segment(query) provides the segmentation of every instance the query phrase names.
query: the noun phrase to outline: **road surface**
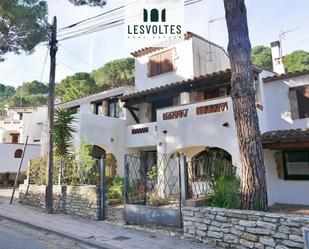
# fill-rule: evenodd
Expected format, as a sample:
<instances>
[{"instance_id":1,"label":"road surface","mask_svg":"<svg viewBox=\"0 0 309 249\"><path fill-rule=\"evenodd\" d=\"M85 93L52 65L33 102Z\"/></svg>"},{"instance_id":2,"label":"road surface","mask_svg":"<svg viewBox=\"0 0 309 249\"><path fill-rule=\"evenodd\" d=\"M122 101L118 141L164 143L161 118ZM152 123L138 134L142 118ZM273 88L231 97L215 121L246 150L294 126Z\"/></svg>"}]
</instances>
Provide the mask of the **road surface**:
<instances>
[{"instance_id":1,"label":"road surface","mask_svg":"<svg viewBox=\"0 0 309 249\"><path fill-rule=\"evenodd\" d=\"M76 249L93 249L93 247L86 246L74 241L43 231L39 231L32 228L9 221L2 219L0 222L0 249Z\"/></svg>"}]
</instances>

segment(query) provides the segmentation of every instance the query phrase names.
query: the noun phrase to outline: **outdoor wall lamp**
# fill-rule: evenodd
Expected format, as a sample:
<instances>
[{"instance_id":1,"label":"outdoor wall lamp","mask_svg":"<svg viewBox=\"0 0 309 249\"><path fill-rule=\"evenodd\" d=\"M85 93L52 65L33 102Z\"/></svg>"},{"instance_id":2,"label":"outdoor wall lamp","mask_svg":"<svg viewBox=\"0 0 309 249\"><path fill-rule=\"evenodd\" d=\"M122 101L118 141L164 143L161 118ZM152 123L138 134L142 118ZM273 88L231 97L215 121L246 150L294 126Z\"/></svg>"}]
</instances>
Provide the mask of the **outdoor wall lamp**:
<instances>
[{"instance_id":1,"label":"outdoor wall lamp","mask_svg":"<svg viewBox=\"0 0 309 249\"><path fill-rule=\"evenodd\" d=\"M228 122L226 122L222 124L222 126L227 128L228 127L230 126Z\"/></svg>"}]
</instances>

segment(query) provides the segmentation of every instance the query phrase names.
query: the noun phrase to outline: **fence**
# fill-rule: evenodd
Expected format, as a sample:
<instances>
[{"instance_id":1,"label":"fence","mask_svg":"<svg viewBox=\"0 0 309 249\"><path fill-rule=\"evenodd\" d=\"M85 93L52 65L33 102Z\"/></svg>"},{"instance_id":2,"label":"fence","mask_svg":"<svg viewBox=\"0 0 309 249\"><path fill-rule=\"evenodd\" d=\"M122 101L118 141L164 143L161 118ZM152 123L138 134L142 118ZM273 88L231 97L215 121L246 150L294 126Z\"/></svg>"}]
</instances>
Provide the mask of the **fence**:
<instances>
[{"instance_id":1,"label":"fence","mask_svg":"<svg viewBox=\"0 0 309 249\"><path fill-rule=\"evenodd\" d=\"M176 226L180 226L181 198L180 164L181 156L176 154L167 155L154 152L145 152L141 153L131 154L125 156L125 212L125 219L127 222L140 223L146 223Z\"/></svg>"}]
</instances>

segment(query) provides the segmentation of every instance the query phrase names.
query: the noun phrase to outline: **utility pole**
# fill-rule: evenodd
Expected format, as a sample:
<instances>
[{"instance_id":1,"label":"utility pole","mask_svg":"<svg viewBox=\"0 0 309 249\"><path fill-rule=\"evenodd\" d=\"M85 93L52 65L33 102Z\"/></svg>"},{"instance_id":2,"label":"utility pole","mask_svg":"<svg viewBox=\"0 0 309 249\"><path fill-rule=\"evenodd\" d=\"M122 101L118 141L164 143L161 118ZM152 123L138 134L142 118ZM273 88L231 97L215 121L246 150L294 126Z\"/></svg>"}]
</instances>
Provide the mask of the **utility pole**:
<instances>
[{"instance_id":1,"label":"utility pole","mask_svg":"<svg viewBox=\"0 0 309 249\"><path fill-rule=\"evenodd\" d=\"M50 65L49 88L48 114L49 123L48 126L49 135L48 164L47 180L46 187L46 207L48 213L53 213L53 158L54 136L54 109L55 87L55 82L56 60L56 54L58 49L57 44L57 19L58 18L54 17L51 29L50 46Z\"/></svg>"}]
</instances>

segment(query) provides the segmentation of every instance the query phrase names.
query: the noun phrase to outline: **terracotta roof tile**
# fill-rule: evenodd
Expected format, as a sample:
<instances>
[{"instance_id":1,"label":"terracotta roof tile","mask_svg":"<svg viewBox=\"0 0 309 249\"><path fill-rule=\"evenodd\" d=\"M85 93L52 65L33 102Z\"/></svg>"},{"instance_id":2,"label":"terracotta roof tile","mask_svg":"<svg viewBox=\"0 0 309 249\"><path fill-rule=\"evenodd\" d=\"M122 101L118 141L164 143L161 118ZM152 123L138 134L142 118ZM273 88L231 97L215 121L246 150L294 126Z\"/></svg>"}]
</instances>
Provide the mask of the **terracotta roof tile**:
<instances>
[{"instance_id":1,"label":"terracotta roof tile","mask_svg":"<svg viewBox=\"0 0 309 249\"><path fill-rule=\"evenodd\" d=\"M184 80L167 84L161 86L148 89L136 92L130 93L132 94L124 95L121 100L125 100L137 97L144 96L150 93L161 92L159 91L165 90L178 86L185 84L189 84L192 82L199 80L209 79L213 77L221 76L229 74L230 76L231 72L231 69L226 69L225 71L213 72L215 73L208 74L193 78L193 79Z\"/></svg>"},{"instance_id":2,"label":"terracotta roof tile","mask_svg":"<svg viewBox=\"0 0 309 249\"><path fill-rule=\"evenodd\" d=\"M284 74L272 76L268 77L263 79L264 83L268 83L274 81L285 79L291 78L292 77L301 76L309 74L309 70L304 70L302 71L297 71Z\"/></svg>"},{"instance_id":3,"label":"terracotta roof tile","mask_svg":"<svg viewBox=\"0 0 309 249\"><path fill-rule=\"evenodd\" d=\"M305 128L303 129L299 129L279 130L275 130L266 132L263 134L262 135L263 143L283 142L305 141L309 141L309 128Z\"/></svg>"}]
</instances>

